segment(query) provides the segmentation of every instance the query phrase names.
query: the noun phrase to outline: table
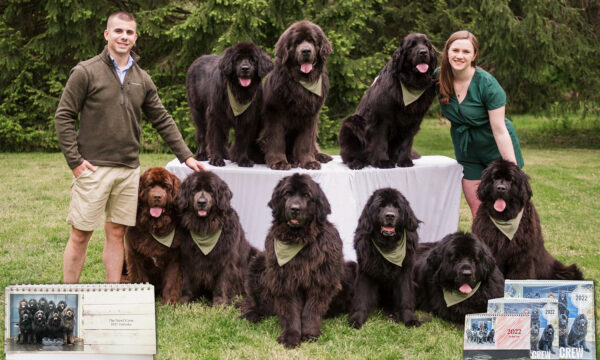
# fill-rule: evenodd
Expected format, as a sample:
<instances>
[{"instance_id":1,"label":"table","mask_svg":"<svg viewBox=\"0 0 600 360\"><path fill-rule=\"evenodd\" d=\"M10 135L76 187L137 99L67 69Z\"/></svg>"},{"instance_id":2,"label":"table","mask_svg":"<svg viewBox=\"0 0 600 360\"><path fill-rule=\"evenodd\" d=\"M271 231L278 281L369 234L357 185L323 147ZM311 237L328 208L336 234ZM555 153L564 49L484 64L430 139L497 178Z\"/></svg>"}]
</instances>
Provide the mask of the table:
<instances>
[{"instance_id":1,"label":"table","mask_svg":"<svg viewBox=\"0 0 600 360\"><path fill-rule=\"evenodd\" d=\"M336 226L344 243L344 256L346 260L357 260L353 245L353 238L358 219L366 202L373 192L379 188L390 187L397 189L406 197L418 219L422 221L418 228L419 242L431 242L438 241L444 236L457 230L459 213L461 190L462 168L455 160L444 156L424 156L414 161L415 167L405 168L380 169L369 167L358 170L351 170L344 164L338 155L332 161L323 165L320 170L293 169L285 171L272 170L263 165L256 165L251 168L244 168L228 161L224 167L210 166L207 161L203 162L204 167L221 177L228 185L233 193L232 206L238 213L248 241L258 249L263 250L265 238L272 221L271 209L267 205L274 188L281 178L297 173L307 173L321 186L331 205L332 212L328 219ZM167 169L183 180L194 171L175 159L166 164Z\"/></svg>"}]
</instances>

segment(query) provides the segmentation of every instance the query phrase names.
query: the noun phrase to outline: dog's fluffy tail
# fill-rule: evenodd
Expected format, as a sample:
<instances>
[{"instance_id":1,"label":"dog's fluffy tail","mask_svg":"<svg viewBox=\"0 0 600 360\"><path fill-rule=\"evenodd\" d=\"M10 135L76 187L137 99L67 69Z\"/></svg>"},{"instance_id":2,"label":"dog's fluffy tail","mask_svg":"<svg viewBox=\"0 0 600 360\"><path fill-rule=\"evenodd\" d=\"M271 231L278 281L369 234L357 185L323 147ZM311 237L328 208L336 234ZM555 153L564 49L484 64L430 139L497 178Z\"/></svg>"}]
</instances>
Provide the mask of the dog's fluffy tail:
<instances>
[{"instance_id":1,"label":"dog's fluffy tail","mask_svg":"<svg viewBox=\"0 0 600 360\"><path fill-rule=\"evenodd\" d=\"M583 280L583 275L579 268L578 268L576 264L573 264L569 266L566 266L559 261L555 259L552 265L552 278L558 280Z\"/></svg>"}]
</instances>

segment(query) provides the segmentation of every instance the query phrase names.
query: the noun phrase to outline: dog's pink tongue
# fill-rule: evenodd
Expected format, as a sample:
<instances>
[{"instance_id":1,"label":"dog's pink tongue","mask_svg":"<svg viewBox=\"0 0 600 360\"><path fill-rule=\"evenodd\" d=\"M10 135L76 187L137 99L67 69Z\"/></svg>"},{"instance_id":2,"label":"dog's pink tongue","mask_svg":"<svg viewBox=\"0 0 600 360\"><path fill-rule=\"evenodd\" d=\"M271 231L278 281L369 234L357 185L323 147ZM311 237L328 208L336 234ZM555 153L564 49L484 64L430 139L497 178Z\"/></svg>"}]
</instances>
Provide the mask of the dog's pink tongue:
<instances>
[{"instance_id":1,"label":"dog's pink tongue","mask_svg":"<svg viewBox=\"0 0 600 360\"><path fill-rule=\"evenodd\" d=\"M157 218L161 216L163 211L163 209L158 207L154 207L150 209L150 215L155 218Z\"/></svg>"},{"instance_id":2,"label":"dog's pink tongue","mask_svg":"<svg viewBox=\"0 0 600 360\"><path fill-rule=\"evenodd\" d=\"M310 63L305 63L301 65L301 71L306 74L307 74L312 71L313 65Z\"/></svg>"},{"instance_id":3,"label":"dog's pink tongue","mask_svg":"<svg viewBox=\"0 0 600 360\"><path fill-rule=\"evenodd\" d=\"M459 288L460 293L468 294L471 293L472 289L470 285L466 283Z\"/></svg>"},{"instance_id":4,"label":"dog's pink tongue","mask_svg":"<svg viewBox=\"0 0 600 360\"><path fill-rule=\"evenodd\" d=\"M205 210L199 210L198 213L199 216L203 217L207 215L207 211Z\"/></svg>"},{"instance_id":5,"label":"dog's pink tongue","mask_svg":"<svg viewBox=\"0 0 600 360\"><path fill-rule=\"evenodd\" d=\"M249 78L239 78L239 83L244 87L248 87L251 83L251 79Z\"/></svg>"},{"instance_id":6,"label":"dog's pink tongue","mask_svg":"<svg viewBox=\"0 0 600 360\"><path fill-rule=\"evenodd\" d=\"M417 70L422 73L424 73L428 71L429 65L425 63L421 63L421 64L416 65Z\"/></svg>"},{"instance_id":7,"label":"dog's pink tongue","mask_svg":"<svg viewBox=\"0 0 600 360\"><path fill-rule=\"evenodd\" d=\"M506 207L506 203L502 198L498 198L495 202L494 205L494 209L498 212L502 212L504 211Z\"/></svg>"},{"instance_id":8,"label":"dog's pink tongue","mask_svg":"<svg viewBox=\"0 0 600 360\"><path fill-rule=\"evenodd\" d=\"M394 232L395 230L395 228L393 227L385 227L385 226L381 228L383 232L384 231L389 232Z\"/></svg>"}]
</instances>

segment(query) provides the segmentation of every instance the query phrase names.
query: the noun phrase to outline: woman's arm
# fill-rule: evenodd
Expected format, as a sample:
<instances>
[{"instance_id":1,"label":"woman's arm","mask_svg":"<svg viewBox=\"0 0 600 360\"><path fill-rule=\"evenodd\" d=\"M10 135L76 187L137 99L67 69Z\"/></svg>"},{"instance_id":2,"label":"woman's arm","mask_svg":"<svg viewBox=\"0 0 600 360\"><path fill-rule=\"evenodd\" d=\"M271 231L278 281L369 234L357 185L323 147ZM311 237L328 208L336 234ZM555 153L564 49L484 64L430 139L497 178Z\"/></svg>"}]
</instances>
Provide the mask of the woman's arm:
<instances>
[{"instance_id":1,"label":"woman's arm","mask_svg":"<svg viewBox=\"0 0 600 360\"><path fill-rule=\"evenodd\" d=\"M505 106L488 111L492 132L499 151L503 159L512 162L516 164L516 159L511 138L505 123Z\"/></svg>"}]
</instances>

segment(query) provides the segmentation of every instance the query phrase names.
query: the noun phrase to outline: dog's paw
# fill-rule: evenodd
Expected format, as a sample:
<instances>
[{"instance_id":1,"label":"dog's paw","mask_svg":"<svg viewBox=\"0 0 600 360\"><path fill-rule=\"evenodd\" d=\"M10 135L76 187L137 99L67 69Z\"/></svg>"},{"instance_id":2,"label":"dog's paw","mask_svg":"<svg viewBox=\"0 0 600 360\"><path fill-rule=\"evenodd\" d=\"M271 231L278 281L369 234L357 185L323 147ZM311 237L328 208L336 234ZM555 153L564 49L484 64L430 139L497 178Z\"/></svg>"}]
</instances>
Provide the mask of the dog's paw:
<instances>
[{"instance_id":1,"label":"dog's paw","mask_svg":"<svg viewBox=\"0 0 600 360\"><path fill-rule=\"evenodd\" d=\"M418 327L422 325L422 322L418 320L420 319L415 318L413 319L411 319L404 322L405 326L408 328L414 327Z\"/></svg>"},{"instance_id":2,"label":"dog's paw","mask_svg":"<svg viewBox=\"0 0 600 360\"><path fill-rule=\"evenodd\" d=\"M395 163L392 161L388 159L386 160L378 160L375 165L378 168L393 168L395 167Z\"/></svg>"},{"instance_id":3,"label":"dog's paw","mask_svg":"<svg viewBox=\"0 0 600 360\"><path fill-rule=\"evenodd\" d=\"M356 329L360 329L364 323L365 321L362 316L358 313L354 313L348 317L348 325Z\"/></svg>"},{"instance_id":4,"label":"dog's paw","mask_svg":"<svg viewBox=\"0 0 600 360\"><path fill-rule=\"evenodd\" d=\"M316 334L302 334L301 341L304 342L316 342L320 336L322 334L319 332Z\"/></svg>"},{"instance_id":5,"label":"dog's paw","mask_svg":"<svg viewBox=\"0 0 600 360\"><path fill-rule=\"evenodd\" d=\"M317 161L309 161L303 164L302 163L302 168L307 169L317 170L321 168L321 164Z\"/></svg>"},{"instance_id":6,"label":"dog's paw","mask_svg":"<svg viewBox=\"0 0 600 360\"><path fill-rule=\"evenodd\" d=\"M355 160L355 161L348 162L347 165L350 169L356 170L361 169L367 166L369 164L363 163L365 162Z\"/></svg>"},{"instance_id":7,"label":"dog's paw","mask_svg":"<svg viewBox=\"0 0 600 360\"><path fill-rule=\"evenodd\" d=\"M209 161L209 164L215 166L221 167L225 166L225 161L220 157L211 157Z\"/></svg>"},{"instance_id":8,"label":"dog's paw","mask_svg":"<svg viewBox=\"0 0 600 360\"><path fill-rule=\"evenodd\" d=\"M238 166L241 167L252 167L254 166L254 162L252 160L245 158L247 159L243 159L238 162Z\"/></svg>"},{"instance_id":9,"label":"dog's paw","mask_svg":"<svg viewBox=\"0 0 600 360\"><path fill-rule=\"evenodd\" d=\"M280 161L275 163L269 164L269 167L274 170L287 170L291 169L291 168L290 164L286 161Z\"/></svg>"},{"instance_id":10,"label":"dog's paw","mask_svg":"<svg viewBox=\"0 0 600 360\"><path fill-rule=\"evenodd\" d=\"M320 162L321 163L327 163L331 161L334 158L329 155L324 153L320 153L320 152L315 155L316 160Z\"/></svg>"},{"instance_id":11,"label":"dog's paw","mask_svg":"<svg viewBox=\"0 0 600 360\"><path fill-rule=\"evenodd\" d=\"M283 345L287 348L294 348L299 346L301 341L301 336L299 332L293 331L284 331L277 339L278 343L282 344Z\"/></svg>"},{"instance_id":12,"label":"dog's paw","mask_svg":"<svg viewBox=\"0 0 600 360\"><path fill-rule=\"evenodd\" d=\"M400 167L410 167L414 166L414 164L412 160L408 159L404 159L399 161L398 161L397 165Z\"/></svg>"},{"instance_id":13,"label":"dog's paw","mask_svg":"<svg viewBox=\"0 0 600 360\"><path fill-rule=\"evenodd\" d=\"M250 322L254 323L258 323L259 322L265 317L253 310L250 310L250 311L243 313L238 317L241 319L245 319Z\"/></svg>"}]
</instances>

